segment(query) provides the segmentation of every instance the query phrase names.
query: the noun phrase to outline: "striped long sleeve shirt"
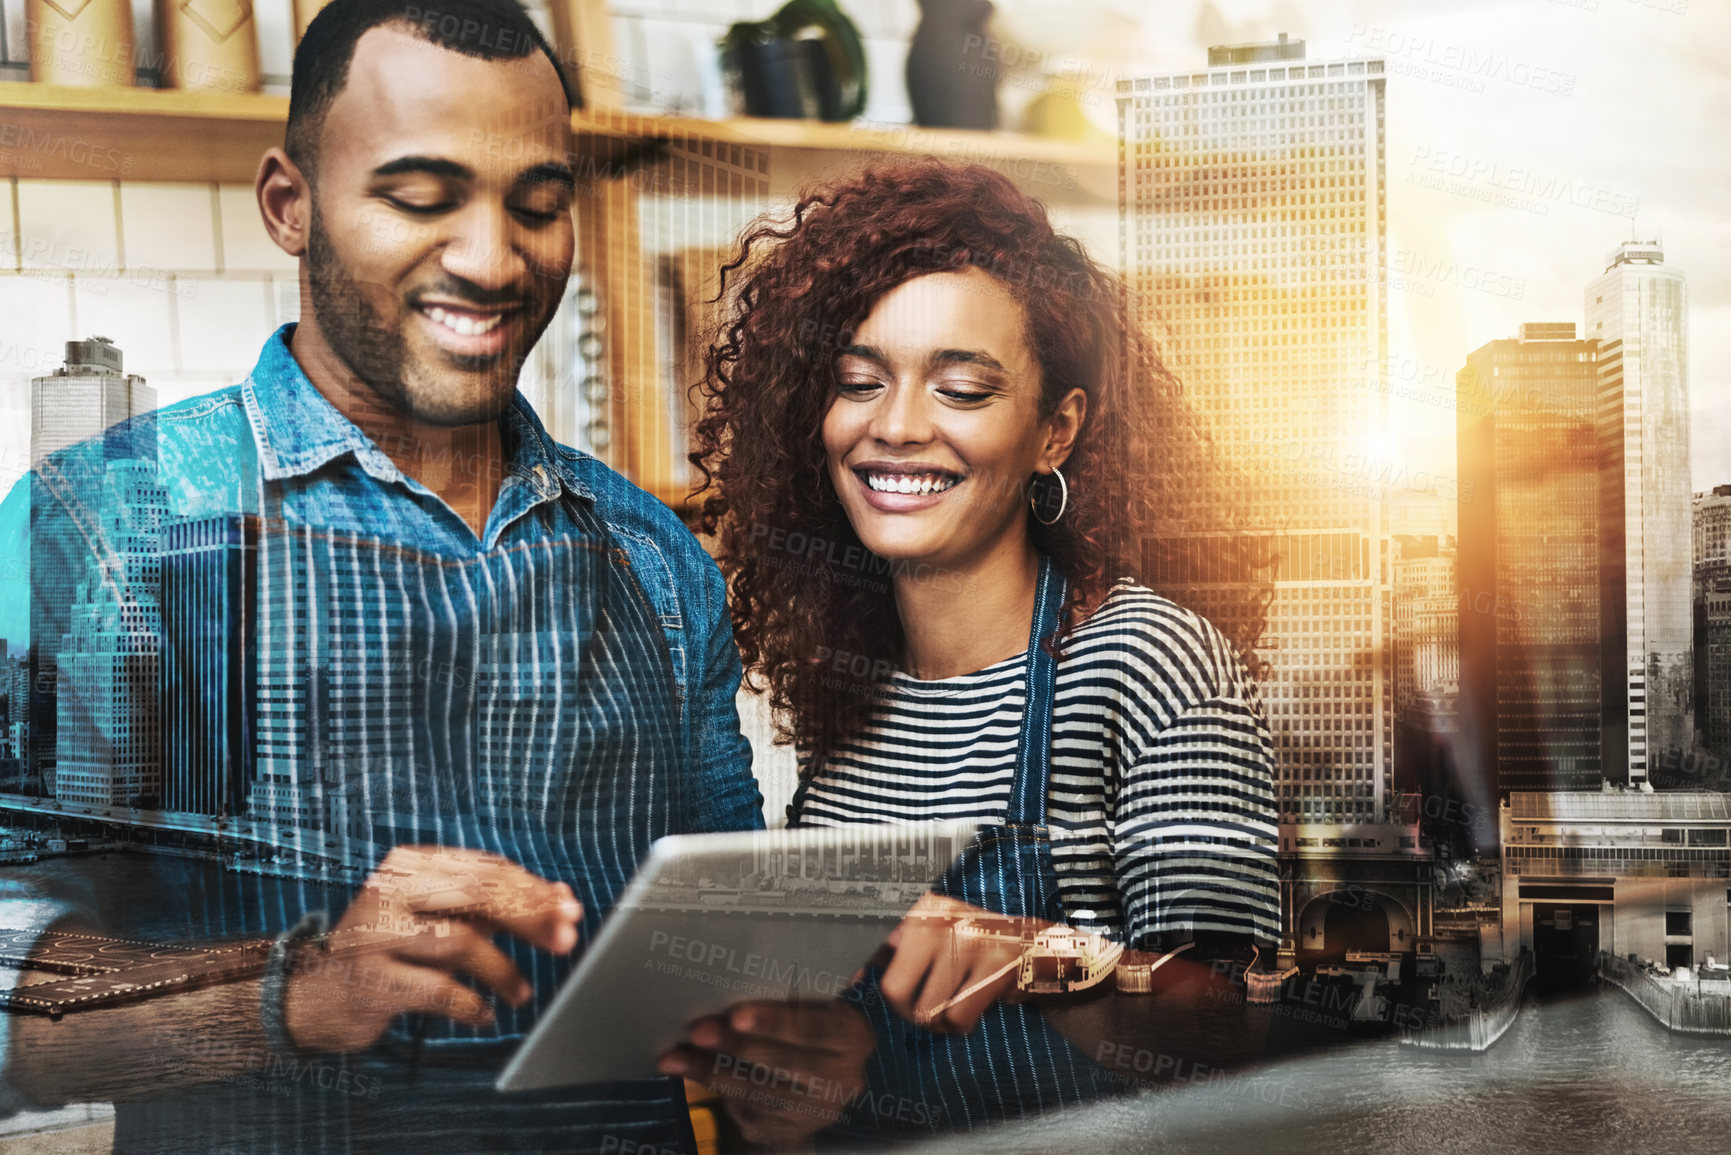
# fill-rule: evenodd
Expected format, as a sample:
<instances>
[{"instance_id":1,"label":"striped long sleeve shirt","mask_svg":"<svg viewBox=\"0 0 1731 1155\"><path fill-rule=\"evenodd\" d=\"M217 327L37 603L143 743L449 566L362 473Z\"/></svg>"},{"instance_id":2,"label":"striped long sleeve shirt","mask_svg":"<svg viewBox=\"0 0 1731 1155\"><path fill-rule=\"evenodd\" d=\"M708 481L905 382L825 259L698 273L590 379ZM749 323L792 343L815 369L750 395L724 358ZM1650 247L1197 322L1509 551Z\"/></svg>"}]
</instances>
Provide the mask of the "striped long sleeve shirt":
<instances>
[{"instance_id":1,"label":"striped long sleeve shirt","mask_svg":"<svg viewBox=\"0 0 1731 1155\"><path fill-rule=\"evenodd\" d=\"M1168 949L1201 933L1239 934L1267 942L1278 938L1277 814L1272 782L1272 740L1256 687L1225 637L1204 619L1143 587L1122 583L1075 632L1057 667L1048 807L1055 870L1070 924L1147 949ZM808 787L797 822L814 825L935 820L999 820L1008 810L1025 694L1025 654L969 674L927 682L897 671L883 687L878 707L865 729L828 756Z\"/></svg>"}]
</instances>

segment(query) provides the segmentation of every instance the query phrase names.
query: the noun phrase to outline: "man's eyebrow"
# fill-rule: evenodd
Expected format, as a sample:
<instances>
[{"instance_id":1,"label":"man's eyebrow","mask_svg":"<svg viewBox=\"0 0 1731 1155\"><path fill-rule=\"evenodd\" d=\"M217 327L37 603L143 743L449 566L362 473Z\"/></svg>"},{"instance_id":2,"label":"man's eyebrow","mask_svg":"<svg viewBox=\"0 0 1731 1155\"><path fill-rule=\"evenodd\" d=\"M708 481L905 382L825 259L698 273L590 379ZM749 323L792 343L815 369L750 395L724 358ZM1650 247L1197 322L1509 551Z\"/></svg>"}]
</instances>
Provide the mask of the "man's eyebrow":
<instances>
[{"instance_id":1,"label":"man's eyebrow","mask_svg":"<svg viewBox=\"0 0 1731 1155\"><path fill-rule=\"evenodd\" d=\"M472 181L476 174L466 166L452 160L435 157L412 155L389 160L371 170L374 177L384 177L407 174L423 174L459 180Z\"/></svg>"},{"instance_id":2,"label":"man's eyebrow","mask_svg":"<svg viewBox=\"0 0 1731 1155\"><path fill-rule=\"evenodd\" d=\"M568 191L575 190L575 173L571 166L560 162L544 162L524 171L515 179L514 184L518 186L545 184L558 184Z\"/></svg>"}]
</instances>

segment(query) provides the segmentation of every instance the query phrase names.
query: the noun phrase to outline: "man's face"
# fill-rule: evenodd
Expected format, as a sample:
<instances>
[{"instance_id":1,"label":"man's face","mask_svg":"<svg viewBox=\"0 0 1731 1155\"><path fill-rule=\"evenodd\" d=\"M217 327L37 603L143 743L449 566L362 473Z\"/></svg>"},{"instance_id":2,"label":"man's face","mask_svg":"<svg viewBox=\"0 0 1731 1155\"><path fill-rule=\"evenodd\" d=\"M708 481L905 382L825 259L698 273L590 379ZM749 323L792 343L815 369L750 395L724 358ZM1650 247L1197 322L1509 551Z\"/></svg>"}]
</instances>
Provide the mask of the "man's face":
<instances>
[{"instance_id":1,"label":"man's face","mask_svg":"<svg viewBox=\"0 0 1731 1155\"><path fill-rule=\"evenodd\" d=\"M358 41L345 86L326 113L315 164L307 269L312 309L327 342L357 376L404 415L441 426L495 419L508 403L524 359L553 317L569 274L574 251L568 105L552 63L538 52L520 60L489 61L452 52L389 26L371 29Z\"/></svg>"}]
</instances>

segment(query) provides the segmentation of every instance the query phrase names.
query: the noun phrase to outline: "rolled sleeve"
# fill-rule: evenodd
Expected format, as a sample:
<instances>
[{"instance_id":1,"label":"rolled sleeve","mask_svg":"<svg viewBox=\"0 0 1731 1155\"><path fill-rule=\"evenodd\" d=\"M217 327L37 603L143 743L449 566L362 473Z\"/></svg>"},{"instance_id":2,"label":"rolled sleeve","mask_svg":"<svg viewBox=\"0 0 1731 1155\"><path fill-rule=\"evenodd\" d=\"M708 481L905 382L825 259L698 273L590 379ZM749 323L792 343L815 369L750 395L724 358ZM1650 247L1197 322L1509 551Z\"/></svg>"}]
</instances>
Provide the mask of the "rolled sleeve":
<instances>
[{"instance_id":1,"label":"rolled sleeve","mask_svg":"<svg viewBox=\"0 0 1731 1155\"><path fill-rule=\"evenodd\" d=\"M1161 730L1135 762L1123 783L1114 832L1114 864L1123 901L1129 942L1141 949L1170 949L1203 934L1245 935L1265 943L1279 940L1278 829L1269 732L1262 714L1250 701L1217 696L1186 709Z\"/></svg>"},{"instance_id":2,"label":"rolled sleeve","mask_svg":"<svg viewBox=\"0 0 1731 1155\"><path fill-rule=\"evenodd\" d=\"M693 601L693 667L690 672L690 718L697 761L693 833L763 829L762 795L751 772L752 750L741 729L736 699L743 671L726 608L725 582L711 560L705 557L701 593Z\"/></svg>"}]
</instances>

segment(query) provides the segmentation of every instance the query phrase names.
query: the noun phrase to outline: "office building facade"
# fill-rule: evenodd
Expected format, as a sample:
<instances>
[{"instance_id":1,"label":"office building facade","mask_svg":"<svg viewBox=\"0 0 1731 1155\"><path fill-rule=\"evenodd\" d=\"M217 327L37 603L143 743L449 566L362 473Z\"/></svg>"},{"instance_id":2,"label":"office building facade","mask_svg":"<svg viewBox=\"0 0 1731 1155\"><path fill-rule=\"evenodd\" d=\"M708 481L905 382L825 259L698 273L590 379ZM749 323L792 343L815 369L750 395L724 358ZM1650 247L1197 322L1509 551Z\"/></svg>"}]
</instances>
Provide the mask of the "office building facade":
<instances>
[{"instance_id":1,"label":"office building facade","mask_svg":"<svg viewBox=\"0 0 1731 1155\"><path fill-rule=\"evenodd\" d=\"M1493 341L1472 353L1457 377L1457 446L1459 483L1474 496L1459 512L1460 634L1460 766L1463 777L1505 795L1512 791L1598 789L1602 772L1599 726L1601 687L1598 569L1599 453L1595 414L1599 375L1594 341L1578 339L1574 322L1524 324L1517 339Z\"/></svg>"},{"instance_id":2,"label":"office building facade","mask_svg":"<svg viewBox=\"0 0 1731 1155\"><path fill-rule=\"evenodd\" d=\"M1693 748L1690 432L1687 371L1687 291L1681 272L1664 264L1659 244L1625 242L1610 255L1605 272L1585 292L1586 337L1599 342L1599 441L1604 463L1601 479L1601 573L1605 682L1602 708L1607 766L1613 778L1644 782L1656 761L1684 754Z\"/></svg>"},{"instance_id":3,"label":"office building facade","mask_svg":"<svg viewBox=\"0 0 1731 1155\"><path fill-rule=\"evenodd\" d=\"M1393 662L1388 521L1385 400L1372 377L1386 359L1386 196L1383 69L1381 61L1306 62L1302 41L1211 48L1206 70L1119 81L1120 251L1138 325L1155 337L1226 460L1243 464L1243 481L1208 500L1243 509L1244 518L1221 533L1253 536L1273 567L1274 596L1259 658L1267 664L1264 693L1276 745L1277 792L1284 822L1367 822L1387 814L1392 799ZM1212 591L1190 573L1161 575L1193 586L1206 610ZM1197 550L1221 547L1200 535ZM1217 588L1222 606L1236 598Z\"/></svg>"},{"instance_id":4,"label":"office building facade","mask_svg":"<svg viewBox=\"0 0 1731 1155\"><path fill-rule=\"evenodd\" d=\"M253 776L257 665L256 624L256 559L257 519L238 514L167 523L161 535L161 713L163 748L163 810L233 818L243 812Z\"/></svg>"},{"instance_id":5,"label":"office building facade","mask_svg":"<svg viewBox=\"0 0 1731 1155\"><path fill-rule=\"evenodd\" d=\"M159 808L162 784L159 672L161 630L159 536L168 503L154 463L131 458L108 462L99 506L100 552L77 586L68 626L55 655L58 674L54 795L63 802L114 807Z\"/></svg>"},{"instance_id":6,"label":"office building facade","mask_svg":"<svg viewBox=\"0 0 1731 1155\"><path fill-rule=\"evenodd\" d=\"M154 422L132 420L155 410L155 394L142 377L124 373L122 351L106 338L67 342L65 365L49 375L30 381L31 520L33 540L50 531L44 517L76 516L95 522L107 475L100 467L76 477L48 461L53 453L102 436L102 452L80 458L99 463L127 460L155 462ZM86 575L70 570L40 549L31 551L30 680L28 776L38 789L54 794L58 721L56 656L62 639L72 624L77 587Z\"/></svg>"},{"instance_id":7,"label":"office building facade","mask_svg":"<svg viewBox=\"0 0 1731 1155\"><path fill-rule=\"evenodd\" d=\"M1697 729L1720 781L1731 777L1731 711L1731 485L1722 485L1695 496L1692 506L1695 620L1695 697Z\"/></svg>"}]
</instances>

